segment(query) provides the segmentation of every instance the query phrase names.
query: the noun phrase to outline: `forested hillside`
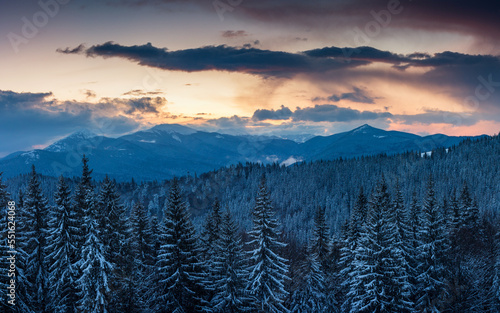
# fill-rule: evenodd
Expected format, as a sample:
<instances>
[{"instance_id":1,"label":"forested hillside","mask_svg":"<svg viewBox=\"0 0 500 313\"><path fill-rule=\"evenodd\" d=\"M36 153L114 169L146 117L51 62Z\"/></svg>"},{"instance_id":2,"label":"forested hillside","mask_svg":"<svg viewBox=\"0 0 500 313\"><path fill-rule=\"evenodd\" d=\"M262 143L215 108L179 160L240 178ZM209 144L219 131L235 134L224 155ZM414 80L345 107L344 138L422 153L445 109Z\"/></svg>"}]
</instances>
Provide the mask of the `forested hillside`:
<instances>
[{"instance_id":1,"label":"forested hillside","mask_svg":"<svg viewBox=\"0 0 500 313\"><path fill-rule=\"evenodd\" d=\"M22 312L236 312L499 312L500 301L498 213L500 201L499 135L462 143L458 146L422 154L413 152L392 156L382 155L357 159L304 163L287 167L278 165L240 164L204 174L165 181L117 183L108 177L99 182L92 179L92 161L84 157L82 176L74 179L40 177L33 166L32 172L0 183L0 198L4 205L11 200L16 201L16 309ZM3 218L3 250L7 252L7 213ZM1 283L6 289L9 282L4 269ZM2 269L8 268L7 259L2 259Z\"/></svg>"}]
</instances>

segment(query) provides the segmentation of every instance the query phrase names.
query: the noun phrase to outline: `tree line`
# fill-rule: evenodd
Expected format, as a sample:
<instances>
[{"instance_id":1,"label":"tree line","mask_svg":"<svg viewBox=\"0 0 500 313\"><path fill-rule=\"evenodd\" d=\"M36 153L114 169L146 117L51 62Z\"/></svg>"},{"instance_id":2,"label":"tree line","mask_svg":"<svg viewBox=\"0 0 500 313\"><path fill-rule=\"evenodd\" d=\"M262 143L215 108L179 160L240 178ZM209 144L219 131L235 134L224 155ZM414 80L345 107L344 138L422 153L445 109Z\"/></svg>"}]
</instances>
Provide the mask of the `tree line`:
<instances>
[{"instance_id":1,"label":"tree line","mask_svg":"<svg viewBox=\"0 0 500 313\"><path fill-rule=\"evenodd\" d=\"M7 213L2 215L1 309L8 312L298 312L500 312L500 268L498 227L487 213L481 213L466 184L460 189L439 200L436 196L433 176L428 176L425 194L422 198L414 194L410 205L406 205L398 182L391 191L384 175L380 175L377 185L369 195L360 187L355 203L339 234L331 234L325 206L319 206L315 211L311 238L304 244L291 240L281 230L281 222L276 219L266 177L260 178L251 217L251 227L247 232L218 199L214 201L199 232L195 227L178 181L173 178L160 219L139 201L128 207L122 204L115 182L107 177L96 187L92 180L88 160L84 156L81 178L72 192L63 177L59 178L52 205L47 201L34 165L25 190L17 195L16 244L16 306L7 303L8 272ZM0 200L4 207L11 197L0 178Z\"/></svg>"}]
</instances>

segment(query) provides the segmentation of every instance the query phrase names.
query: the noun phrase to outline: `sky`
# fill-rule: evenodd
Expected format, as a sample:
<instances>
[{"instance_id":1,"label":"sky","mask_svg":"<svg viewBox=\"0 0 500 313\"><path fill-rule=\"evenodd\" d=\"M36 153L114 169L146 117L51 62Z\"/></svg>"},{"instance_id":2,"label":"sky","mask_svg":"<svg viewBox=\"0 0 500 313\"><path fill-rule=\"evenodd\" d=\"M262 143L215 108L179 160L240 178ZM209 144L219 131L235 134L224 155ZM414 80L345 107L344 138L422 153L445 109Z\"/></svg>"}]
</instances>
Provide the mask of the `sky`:
<instances>
[{"instance_id":1,"label":"sky","mask_svg":"<svg viewBox=\"0 0 500 313\"><path fill-rule=\"evenodd\" d=\"M0 25L0 157L16 151L41 148L78 130L87 129L99 134L113 137L165 123L183 124L201 130L237 134L275 135L288 138L303 134L328 135L349 130L364 124L388 130L405 131L423 135L430 134L464 135L497 134L500 130L500 4L492 1L436 0L311 0L63 0L11 1L1 0Z\"/></svg>"}]
</instances>

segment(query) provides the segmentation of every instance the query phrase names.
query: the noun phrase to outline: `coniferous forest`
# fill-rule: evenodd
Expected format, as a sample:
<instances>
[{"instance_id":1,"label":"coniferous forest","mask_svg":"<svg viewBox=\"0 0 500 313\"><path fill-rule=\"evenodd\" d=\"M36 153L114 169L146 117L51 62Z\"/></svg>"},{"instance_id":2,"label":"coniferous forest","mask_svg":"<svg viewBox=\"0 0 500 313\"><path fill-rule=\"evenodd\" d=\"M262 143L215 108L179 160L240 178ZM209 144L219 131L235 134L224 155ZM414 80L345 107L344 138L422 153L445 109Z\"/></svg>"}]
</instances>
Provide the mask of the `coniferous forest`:
<instances>
[{"instance_id":1,"label":"coniferous forest","mask_svg":"<svg viewBox=\"0 0 500 313\"><path fill-rule=\"evenodd\" d=\"M498 216L500 202L499 135L473 141L469 140L449 149L440 149L428 154L410 152L392 156L380 155L347 160L323 161L288 166L252 164L240 164L207 173L177 178L162 182L118 182L109 177L99 182L92 178L91 156L83 156L81 177L72 178L40 176L33 165L31 172L0 182L0 201L6 209L15 200L15 306L8 306L7 292L2 293L1 312L176 312L500 312L500 228ZM4 208L2 216L2 256L9 254L12 230L9 217ZM9 259L1 258L1 290L7 290L12 278Z\"/></svg>"}]
</instances>

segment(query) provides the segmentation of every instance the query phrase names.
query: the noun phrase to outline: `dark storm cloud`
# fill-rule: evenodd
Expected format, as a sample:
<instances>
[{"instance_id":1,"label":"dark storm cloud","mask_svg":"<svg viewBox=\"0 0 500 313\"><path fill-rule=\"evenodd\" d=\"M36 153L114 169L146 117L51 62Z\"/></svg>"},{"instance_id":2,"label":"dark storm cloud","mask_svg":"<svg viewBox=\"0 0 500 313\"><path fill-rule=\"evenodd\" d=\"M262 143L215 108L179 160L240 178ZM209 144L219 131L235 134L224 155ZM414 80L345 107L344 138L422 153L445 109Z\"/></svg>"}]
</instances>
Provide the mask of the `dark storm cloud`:
<instances>
[{"instance_id":1,"label":"dark storm cloud","mask_svg":"<svg viewBox=\"0 0 500 313\"><path fill-rule=\"evenodd\" d=\"M167 103L166 99L162 97L153 97L155 98L147 97L141 97L143 98L125 99L102 99L107 103L112 104L114 108L118 108L123 107L123 111L125 114L142 113L140 114L149 113L154 113L158 114L161 113L157 110Z\"/></svg>"},{"instance_id":2,"label":"dark storm cloud","mask_svg":"<svg viewBox=\"0 0 500 313\"><path fill-rule=\"evenodd\" d=\"M208 124L221 128L240 128L245 126L249 124L249 119L246 117L240 117L236 115L229 117L225 117L214 119L212 119L206 120Z\"/></svg>"},{"instance_id":3,"label":"dark storm cloud","mask_svg":"<svg viewBox=\"0 0 500 313\"><path fill-rule=\"evenodd\" d=\"M295 53L265 50L254 48L242 48L226 46L207 46L199 48L171 51L153 46L149 43L145 45L125 46L110 42L84 49L60 49L60 53L73 54L83 54L90 57L117 57L124 58L142 65L167 70L191 72L212 70L245 73L265 77L290 78L300 74L308 75L309 79L323 82L326 80L335 83L364 80L369 81L380 78L397 83L403 83L447 93L452 97L461 102L472 95L480 100L482 110L494 107L498 108L500 101L500 65L500 57L491 55L473 55L448 51L432 54L417 52L404 55L369 47L344 48L338 47L327 47ZM371 103L369 97L363 98L361 93L354 91L353 94L335 95L325 101L337 102L343 98L353 101ZM369 68L363 65L378 64L381 63L390 64L395 70L380 68ZM407 71L411 68L423 68L425 72Z\"/></svg>"},{"instance_id":4,"label":"dark storm cloud","mask_svg":"<svg viewBox=\"0 0 500 313\"><path fill-rule=\"evenodd\" d=\"M337 107L339 106L328 104L321 105L316 105L313 107L301 108L297 108L293 114L293 120L296 121L328 122L345 122L357 120L372 120L382 118L388 118L392 116L389 112L383 112L381 113L369 111L361 111L349 108Z\"/></svg>"},{"instance_id":5,"label":"dark storm cloud","mask_svg":"<svg viewBox=\"0 0 500 313\"><path fill-rule=\"evenodd\" d=\"M277 110L270 110L260 109L255 111L252 118L253 121L274 120L287 120L291 118L294 121L325 122L346 122L358 120L365 120L384 119L393 116L388 112L383 112L361 111L349 108L339 107L335 105L326 104L303 108L297 107L295 111L290 110L288 107L282 106Z\"/></svg>"},{"instance_id":6,"label":"dark storm cloud","mask_svg":"<svg viewBox=\"0 0 500 313\"><path fill-rule=\"evenodd\" d=\"M367 95L365 90L357 87L353 87L353 92L343 93L337 95L335 94L325 98L323 97L317 97L312 99L313 102L323 101L338 102L342 100L348 100L353 102L370 104L374 104L376 99L379 97L371 97Z\"/></svg>"},{"instance_id":7,"label":"dark storm cloud","mask_svg":"<svg viewBox=\"0 0 500 313\"><path fill-rule=\"evenodd\" d=\"M289 119L292 115L292 111L288 108L282 105L280 109L276 110L272 109L271 110L263 109L259 109L255 111L253 115L252 120L256 121L269 120L285 120Z\"/></svg>"},{"instance_id":8,"label":"dark storm cloud","mask_svg":"<svg viewBox=\"0 0 500 313\"><path fill-rule=\"evenodd\" d=\"M366 61L347 60L326 58L314 58L301 53L292 53L277 51L263 50L255 48L239 48L222 45L218 46L206 46L200 48L170 51L164 48L157 48L149 44L137 46L124 46L110 42L100 45L96 45L82 51L68 48L58 50L58 52L68 54L84 54L90 57L119 57L138 62L141 65L164 69L190 72L214 70L246 73L263 76L290 77L299 73L305 73L324 72L368 64Z\"/></svg>"},{"instance_id":9,"label":"dark storm cloud","mask_svg":"<svg viewBox=\"0 0 500 313\"><path fill-rule=\"evenodd\" d=\"M10 110L14 110L27 108L35 106L41 103L45 103L50 102L46 100L47 97L52 96L52 93L31 93L27 92L17 93L18 92L0 90L0 110L4 112Z\"/></svg>"}]
</instances>

